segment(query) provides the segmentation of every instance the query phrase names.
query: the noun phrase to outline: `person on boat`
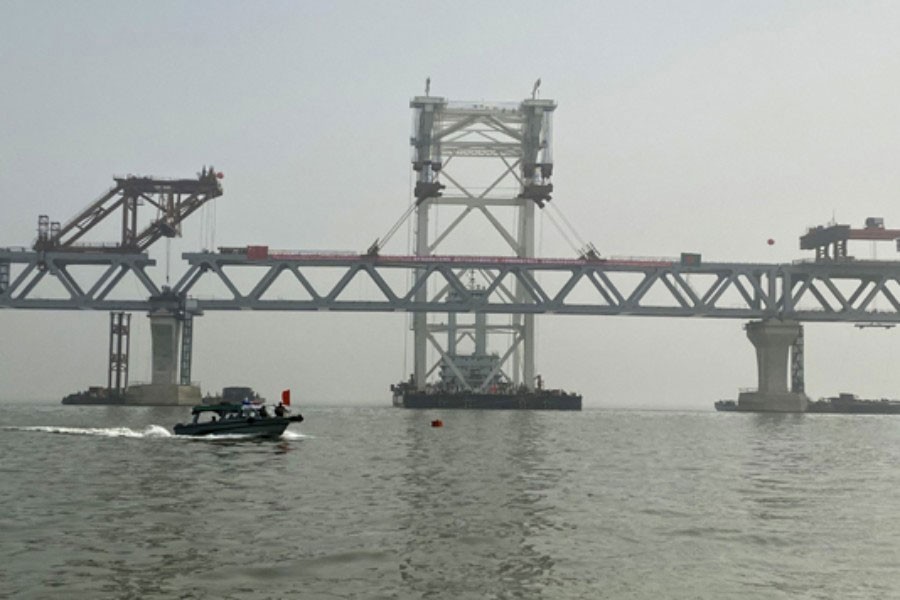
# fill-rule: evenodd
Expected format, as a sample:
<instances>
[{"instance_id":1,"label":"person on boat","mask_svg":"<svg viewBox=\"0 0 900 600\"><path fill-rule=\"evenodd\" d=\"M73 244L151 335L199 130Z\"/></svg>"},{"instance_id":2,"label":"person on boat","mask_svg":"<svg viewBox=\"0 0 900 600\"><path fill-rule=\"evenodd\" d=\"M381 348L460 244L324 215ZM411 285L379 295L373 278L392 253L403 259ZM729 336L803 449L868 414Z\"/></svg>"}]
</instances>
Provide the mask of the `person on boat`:
<instances>
[{"instance_id":1,"label":"person on boat","mask_svg":"<svg viewBox=\"0 0 900 600\"><path fill-rule=\"evenodd\" d=\"M274 412L277 417L284 417L285 415L285 410L286 412L285 406L281 403L280 403L275 407Z\"/></svg>"},{"instance_id":2,"label":"person on boat","mask_svg":"<svg viewBox=\"0 0 900 600\"><path fill-rule=\"evenodd\" d=\"M259 408L258 412L260 417L263 418L268 418L269 416L268 412L264 404Z\"/></svg>"}]
</instances>

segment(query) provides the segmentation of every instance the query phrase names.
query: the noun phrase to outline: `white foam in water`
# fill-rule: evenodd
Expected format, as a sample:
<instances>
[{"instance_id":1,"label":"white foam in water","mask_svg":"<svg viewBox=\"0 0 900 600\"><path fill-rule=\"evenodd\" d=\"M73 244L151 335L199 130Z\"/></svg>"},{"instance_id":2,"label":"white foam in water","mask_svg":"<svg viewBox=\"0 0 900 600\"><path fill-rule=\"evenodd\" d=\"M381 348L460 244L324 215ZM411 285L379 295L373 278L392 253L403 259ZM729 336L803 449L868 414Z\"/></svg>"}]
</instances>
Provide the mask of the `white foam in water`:
<instances>
[{"instance_id":1,"label":"white foam in water","mask_svg":"<svg viewBox=\"0 0 900 600\"><path fill-rule=\"evenodd\" d=\"M230 434L211 434L200 436L192 436L188 435L176 436L177 438L189 441L211 441L234 440L241 440L252 439L256 436L252 434L236 434L232 433Z\"/></svg>"},{"instance_id":2,"label":"white foam in water","mask_svg":"<svg viewBox=\"0 0 900 600\"><path fill-rule=\"evenodd\" d=\"M161 438L168 437L173 437L173 433L164 427L158 425L154 425L150 424L144 431L143 437L157 437Z\"/></svg>"},{"instance_id":3,"label":"white foam in water","mask_svg":"<svg viewBox=\"0 0 900 600\"><path fill-rule=\"evenodd\" d=\"M83 435L105 437L140 438L157 438L172 437L173 434L163 427L158 425L150 425L141 431L136 431L132 429L123 427L113 428L88 428L45 426L17 427L10 427L4 428L9 430L28 431L74 435Z\"/></svg>"},{"instance_id":4,"label":"white foam in water","mask_svg":"<svg viewBox=\"0 0 900 600\"><path fill-rule=\"evenodd\" d=\"M10 430L73 435L80 435L117 438L132 438L136 439L149 438L175 438L200 441L207 440L249 439L255 437L253 434L226 434L202 436L176 436L166 428L158 425L150 425L140 432L126 427L108 428L88 428L48 426L3 427L2 429ZM301 433L289 431L285 431L279 438L286 440L299 440L309 437Z\"/></svg>"}]
</instances>

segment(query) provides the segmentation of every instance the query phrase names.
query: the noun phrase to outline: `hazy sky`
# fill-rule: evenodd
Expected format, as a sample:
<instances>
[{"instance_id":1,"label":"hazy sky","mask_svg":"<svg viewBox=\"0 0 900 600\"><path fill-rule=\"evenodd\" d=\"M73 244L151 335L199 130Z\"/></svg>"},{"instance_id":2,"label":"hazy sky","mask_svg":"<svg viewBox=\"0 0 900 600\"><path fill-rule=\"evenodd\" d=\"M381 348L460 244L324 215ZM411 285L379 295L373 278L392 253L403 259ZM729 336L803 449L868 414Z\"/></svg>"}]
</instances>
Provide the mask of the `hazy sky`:
<instances>
[{"instance_id":1,"label":"hazy sky","mask_svg":"<svg viewBox=\"0 0 900 600\"><path fill-rule=\"evenodd\" d=\"M399 217L409 200L409 98L423 92L425 76L432 77L432 94L460 100L522 100L540 76L542 97L556 99L554 203L604 255L675 256L682 251L701 252L707 261L781 262L802 258L797 239L810 226L835 220L860 227L867 216L883 216L888 227L900 227L900 35L900 4L893 2L484 2L52 2L0 0L0 246L31 245L39 213L64 221L108 189L115 173L187 178L209 163L225 173L225 194L212 210L189 221L171 253L198 249L214 230L216 245L267 244L276 248L363 250ZM586 406L704 407L756 384L755 356L738 320L559 317L538 317L538 369L549 385L581 391ZM289 386L302 401L389 404L388 385L410 371L405 315L294 313L215 313L200 318L195 327L194 377L208 391L235 384L250 384L269 397ZM105 382L108 313L0 311L0 399L54 400L74 390ZM847 324L816 324L806 326L807 389L812 398L848 390L867 396L900 397L900 337L896 330L858 330ZM134 314L131 380L150 379L149 327L145 315ZM544 256L568 256L570 251L547 224L538 223ZM406 233L400 232L391 251L403 252ZM896 257L890 244L878 248L879 258ZM869 257L873 248L862 243L850 252ZM165 244L159 243L151 255L165 263Z\"/></svg>"}]
</instances>

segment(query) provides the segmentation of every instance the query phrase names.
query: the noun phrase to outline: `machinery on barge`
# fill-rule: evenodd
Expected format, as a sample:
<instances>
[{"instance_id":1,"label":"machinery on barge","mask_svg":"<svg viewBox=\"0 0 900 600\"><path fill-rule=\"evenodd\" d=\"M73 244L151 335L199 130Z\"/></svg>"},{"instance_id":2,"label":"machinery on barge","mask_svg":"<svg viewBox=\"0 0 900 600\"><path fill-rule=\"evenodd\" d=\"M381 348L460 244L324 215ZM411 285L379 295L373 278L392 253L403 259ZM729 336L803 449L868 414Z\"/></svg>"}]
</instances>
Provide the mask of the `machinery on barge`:
<instances>
[{"instance_id":1,"label":"machinery on barge","mask_svg":"<svg viewBox=\"0 0 900 600\"><path fill-rule=\"evenodd\" d=\"M485 313L476 313L474 323L469 325L459 323L457 313L449 312L448 316L446 349L437 365L438 377L435 382L426 384L422 389L417 388L413 374L407 381L391 385L394 407L407 408L500 409L582 410L582 398L580 394L554 389L544 389L542 376L536 375L533 388L521 383L517 385L503 370L504 357L487 351L487 321ZM486 291L478 288L471 282L466 292L476 297L485 295ZM475 342L472 353L463 353L459 346L466 341ZM446 301L452 303L459 300L459 292L449 292Z\"/></svg>"}]
</instances>

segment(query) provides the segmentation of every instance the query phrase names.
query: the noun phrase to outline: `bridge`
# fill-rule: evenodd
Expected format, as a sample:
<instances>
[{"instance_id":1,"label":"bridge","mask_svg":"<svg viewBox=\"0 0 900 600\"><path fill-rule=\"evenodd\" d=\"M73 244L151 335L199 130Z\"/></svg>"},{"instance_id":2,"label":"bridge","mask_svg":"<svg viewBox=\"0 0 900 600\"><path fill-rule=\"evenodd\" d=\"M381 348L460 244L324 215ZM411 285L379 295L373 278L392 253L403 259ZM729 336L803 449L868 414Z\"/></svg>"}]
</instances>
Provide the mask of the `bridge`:
<instances>
[{"instance_id":1,"label":"bridge","mask_svg":"<svg viewBox=\"0 0 900 600\"><path fill-rule=\"evenodd\" d=\"M486 313L501 314L553 314L723 318L890 324L900 322L900 262L799 262L784 264L746 263L718 263L688 264L678 259L611 258L607 259L517 258L491 256L383 256L275 251L254 259L238 253L184 253L188 271L171 287L157 285L145 270L157 263L146 254L39 252L22 249L0 249L0 263L6 274L12 266L21 267L16 277L2 285L0 304L3 308L62 310L111 310L150 311L163 306L180 305L205 278L218 279L231 293L230 297L193 299L192 306L201 311L226 310ZM294 280L306 297L293 299L267 297L270 286L284 275ZM68 292L67 297L51 298L33 296L34 291L44 277L56 277ZM143 286L140 296L111 298L119 281L130 271ZM77 267L99 265L106 269L86 290L70 272ZM372 283L379 297L368 299L348 298L346 291L359 277ZM249 273L253 280L250 292L241 292L229 272L236 269ZM322 287L315 272L339 270L338 282ZM473 294L464 274L476 271L483 293ZM562 275L562 283L551 288L540 282L543 274ZM518 300L510 289L519 284L528 294ZM416 297L420 289L437 288L425 298ZM457 292L451 301L446 298L449 290Z\"/></svg>"},{"instance_id":2,"label":"bridge","mask_svg":"<svg viewBox=\"0 0 900 600\"><path fill-rule=\"evenodd\" d=\"M782 264L710 262L690 252L674 258L605 257L580 238L552 201L552 116L556 102L532 98L515 104L454 103L427 94L413 99L412 165L416 176L414 199L387 234L359 253L270 249L266 246L223 247L218 250L183 254L185 272L174 284L156 282L146 271L156 264L147 251L156 240L177 235L188 215L223 193L220 174L205 167L195 179L167 180L144 177L116 178L114 187L62 226L40 215L37 239L31 247L0 248L0 309L145 311L153 324L153 383L171 385L189 383L192 319L208 311L296 311L405 312L414 313L414 383L421 388L442 364L462 381L463 356L488 364L484 386L500 374L515 385L534 386L534 316L548 314L744 319L758 353L759 390L743 395L741 401L764 410L802 410L805 406L802 371L802 322L847 322L890 325L900 322L900 261L855 261L846 252L847 239L896 240L900 234L874 221L861 231L844 226L813 229L802 240L803 248L816 250L814 259ZM510 256L441 254L437 247L469 214L483 214L510 249ZM571 257L551 258L534 256L534 210L558 215L552 221L565 236L564 223L578 240ZM114 321L118 349L110 366L110 387L127 385L126 323ZM383 247L409 218L415 219L416 250L414 255L386 254ZM458 352L458 342L480 340L492 333L513 334L502 354L488 355L482 343L471 355ZM497 175L480 190L466 184L466 161L499 163ZM116 242L86 242L92 229L112 215L121 215L121 236ZM455 207L460 213L443 231L430 240L429 209L438 206ZM429 315L477 315L472 325L429 322ZM142 230L138 225L141 205L153 206L157 213ZM514 210L516 230L508 231L494 213ZM63 293L47 296L42 284L54 279ZM506 324L487 325L486 316L508 315ZM210 298L203 290L211 284L224 292ZM426 360L429 346L441 356L435 363ZM510 178L517 187L512 195L501 184ZM362 285L368 290L363 297L352 291Z\"/></svg>"}]
</instances>

